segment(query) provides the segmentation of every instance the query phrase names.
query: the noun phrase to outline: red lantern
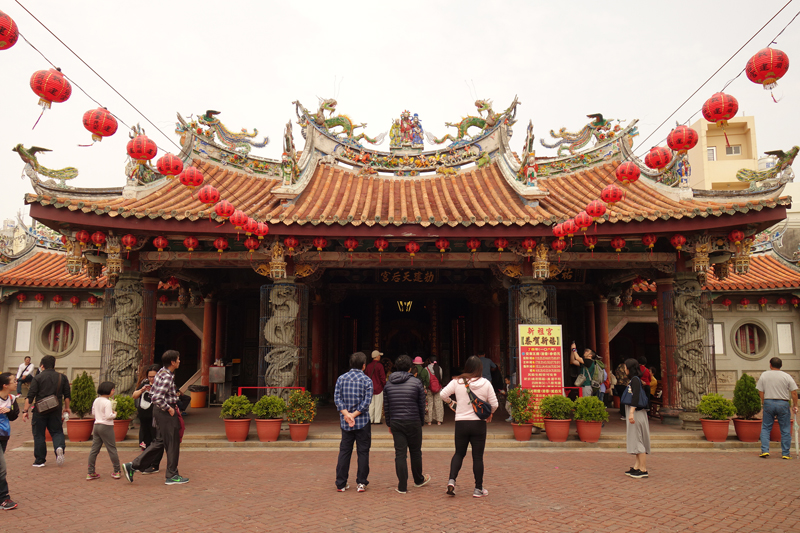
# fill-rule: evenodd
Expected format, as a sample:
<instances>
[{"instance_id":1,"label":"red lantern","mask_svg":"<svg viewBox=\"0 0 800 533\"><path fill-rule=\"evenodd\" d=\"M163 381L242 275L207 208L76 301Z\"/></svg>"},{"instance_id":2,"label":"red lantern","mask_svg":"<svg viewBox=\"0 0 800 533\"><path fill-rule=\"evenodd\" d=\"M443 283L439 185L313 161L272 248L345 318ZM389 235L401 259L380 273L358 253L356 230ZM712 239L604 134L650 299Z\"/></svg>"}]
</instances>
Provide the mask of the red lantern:
<instances>
[{"instance_id":1,"label":"red lantern","mask_svg":"<svg viewBox=\"0 0 800 533\"><path fill-rule=\"evenodd\" d=\"M374 240L374 246L378 249L379 253L379 264L382 260L382 252L388 248L389 244L388 240L384 238L380 237Z\"/></svg>"},{"instance_id":2,"label":"red lantern","mask_svg":"<svg viewBox=\"0 0 800 533\"><path fill-rule=\"evenodd\" d=\"M481 241L479 239L475 238L469 238L471 239L467 239L466 244L467 249L472 253L474 253L479 249L481 245Z\"/></svg>"},{"instance_id":3,"label":"red lantern","mask_svg":"<svg viewBox=\"0 0 800 533\"><path fill-rule=\"evenodd\" d=\"M61 296L58 294L57 294L53 296L52 301L56 303L57 304L61 303L63 300L62 296Z\"/></svg>"},{"instance_id":4,"label":"red lantern","mask_svg":"<svg viewBox=\"0 0 800 533\"><path fill-rule=\"evenodd\" d=\"M162 252L165 248L169 246L169 240L162 236L157 236L153 241L153 245L156 247L159 252Z\"/></svg>"},{"instance_id":5,"label":"red lantern","mask_svg":"<svg viewBox=\"0 0 800 533\"><path fill-rule=\"evenodd\" d=\"M88 303L91 305L95 305L98 303L98 299L96 296L92 295L90 295L87 299Z\"/></svg>"},{"instance_id":6,"label":"red lantern","mask_svg":"<svg viewBox=\"0 0 800 533\"><path fill-rule=\"evenodd\" d=\"M70 98L72 92L72 88L70 83L58 68L54 69L52 68L48 70L41 70L34 73L30 80L30 86L34 93L40 97L39 104L45 109L50 109L53 102L58 103L62 103L66 101Z\"/></svg>"},{"instance_id":7,"label":"red lantern","mask_svg":"<svg viewBox=\"0 0 800 533\"><path fill-rule=\"evenodd\" d=\"M630 161L626 161L618 166L615 171L616 178L626 186L638 180L640 176L641 172L638 166L634 163Z\"/></svg>"},{"instance_id":8,"label":"red lantern","mask_svg":"<svg viewBox=\"0 0 800 533\"><path fill-rule=\"evenodd\" d=\"M84 230L79 230L75 235L75 239L82 245L87 245L90 240L90 236L88 232Z\"/></svg>"},{"instance_id":9,"label":"red lantern","mask_svg":"<svg viewBox=\"0 0 800 533\"><path fill-rule=\"evenodd\" d=\"M606 207L603 201L599 200L594 200L587 205L586 210L587 214L594 218L595 223L596 220L604 215L606 211Z\"/></svg>"},{"instance_id":10,"label":"red lantern","mask_svg":"<svg viewBox=\"0 0 800 533\"><path fill-rule=\"evenodd\" d=\"M77 307L80 303L80 298L77 296L72 296L70 299L71 304L72 302L73 307Z\"/></svg>"},{"instance_id":11,"label":"red lantern","mask_svg":"<svg viewBox=\"0 0 800 533\"><path fill-rule=\"evenodd\" d=\"M787 55L782 51L768 47L759 51L748 60L745 70L749 80L753 82L762 84L765 90L771 90L777 85L777 81L785 75L789 67L789 60Z\"/></svg>"},{"instance_id":12,"label":"red lantern","mask_svg":"<svg viewBox=\"0 0 800 533\"><path fill-rule=\"evenodd\" d=\"M689 150L695 147L699 139L697 132L693 129L684 125L680 125L675 128L668 134L667 141L669 148L680 153L685 153Z\"/></svg>"},{"instance_id":13,"label":"red lantern","mask_svg":"<svg viewBox=\"0 0 800 533\"><path fill-rule=\"evenodd\" d=\"M780 306L786 305L787 301L785 298L781 297L776 300L776 304Z\"/></svg>"},{"instance_id":14,"label":"red lantern","mask_svg":"<svg viewBox=\"0 0 800 533\"><path fill-rule=\"evenodd\" d=\"M194 237L188 237L184 239L183 243L189 252L193 251L199 247L199 240Z\"/></svg>"},{"instance_id":15,"label":"red lantern","mask_svg":"<svg viewBox=\"0 0 800 533\"><path fill-rule=\"evenodd\" d=\"M613 205L618 202L623 198L623 191L619 187L612 183L605 187L601 193L601 197L602 201L609 205Z\"/></svg>"},{"instance_id":16,"label":"red lantern","mask_svg":"<svg viewBox=\"0 0 800 533\"><path fill-rule=\"evenodd\" d=\"M623 309L624 305L624 301L622 300L621 300L617 303L617 307L621 309Z\"/></svg>"},{"instance_id":17,"label":"red lantern","mask_svg":"<svg viewBox=\"0 0 800 533\"><path fill-rule=\"evenodd\" d=\"M234 206L227 200L223 200L215 205L214 211L219 218L225 220L232 216L236 210Z\"/></svg>"},{"instance_id":18,"label":"red lantern","mask_svg":"<svg viewBox=\"0 0 800 533\"><path fill-rule=\"evenodd\" d=\"M127 143L127 152L131 159L135 160L141 164L143 164L152 159L157 155L158 149L156 143L143 134L137 135Z\"/></svg>"},{"instance_id":19,"label":"red lantern","mask_svg":"<svg viewBox=\"0 0 800 533\"><path fill-rule=\"evenodd\" d=\"M642 304L641 300L637 299L636 299L632 301L632 305L637 309L641 309L640 308Z\"/></svg>"},{"instance_id":20,"label":"red lantern","mask_svg":"<svg viewBox=\"0 0 800 533\"><path fill-rule=\"evenodd\" d=\"M553 227L552 232L554 236L558 237L559 240L563 240L566 233L564 229L563 223L558 223L560 224L557 224Z\"/></svg>"},{"instance_id":21,"label":"red lantern","mask_svg":"<svg viewBox=\"0 0 800 533\"><path fill-rule=\"evenodd\" d=\"M158 299L159 301L162 305L166 305L169 301L169 297L165 294L161 294Z\"/></svg>"},{"instance_id":22,"label":"red lantern","mask_svg":"<svg viewBox=\"0 0 800 533\"><path fill-rule=\"evenodd\" d=\"M328 242L326 238L322 237L316 237L312 242L317 251L320 252L326 247L328 246Z\"/></svg>"},{"instance_id":23,"label":"red lantern","mask_svg":"<svg viewBox=\"0 0 800 533\"><path fill-rule=\"evenodd\" d=\"M249 217L246 223L244 224L243 229L246 235L247 236L251 236L257 228L257 224L258 224L255 220Z\"/></svg>"},{"instance_id":24,"label":"red lantern","mask_svg":"<svg viewBox=\"0 0 800 533\"><path fill-rule=\"evenodd\" d=\"M213 245L216 250L222 255L223 251L229 247L228 239L224 237L218 237L213 241Z\"/></svg>"},{"instance_id":25,"label":"red lantern","mask_svg":"<svg viewBox=\"0 0 800 533\"><path fill-rule=\"evenodd\" d=\"M590 227L593 222L593 217L589 215L586 211L581 211L574 219L575 224L579 227L581 231L585 232L589 226Z\"/></svg>"},{"instance_id":26,"label":"red lantern","mask_svg":"<svg viewBox=\"0 0 800 533\"><path fill-rule=\"evenodd\" d=\"M651 307L652 305L653 310L656 310L658 305L658 301L657 299L653 299L651 302Z\"/></svg>"},{"instance_id":27,"label":"red lantern","mask_svg":"<svg viewBox=\"0 0 800 533\"><path fill-rule=\"evenodd\" d=\"M767 298L762 296L758 301L759 305L762 307L766 306L768 302Z\"/></svg>"},{"instance_id":28,"label":"red lantern","mask_svg":"<svg viewBox=\"0 0 800 533\"><path fill-rule=\"evenodd\" d=\"M198 198L201 203L208 204L216 204L220 199L220 194L216 188L211 185L207 185L202 187L198 194Z\"/></svg>"},{"instance_id":29,"label":"red lantern","mask_svg":"<svg viewBox=\"0 0 800 533\"><path fill-rule=\"evenodd\" d=\"M136 236L132 234L125 234L121 239L121 244L126 247L124 248L129 251L137 244L138 240Z\"/></svg>"},{"instance_id":30,"label":"red lantern","mask_svg":"<svg viewBox=\"0 0 800 533\"><path fill-rule=\"evenodd\" d=\"M268 225L262 222L258 222L255 230L254 230L253 234L257 236L259 240L263 240L264 236L266 236L269 232Z\"/></svg>"},{"instance_id":31,"label":"red lantern","mask_svg":"<svg viewBox=\"0 0 800 533\"><path fill-rule=\"evenodd\" d=\"M670 239L671 243L676 250L681 251L683 246L688 240L681 234L674 234Z\"/></svg>"},{"instance_id":32,"label":"red lantern","mask_svg":"<svg viewBox=\"0 0 800 533\"><path fill-rule=\"evenodd\" d=\"M745 298L742 298L740 302L740 303L742 306L746 306L749 305L750 302L749 299Z\"/></svg>"},{"instance_id":33,"label":"red lantern","mask_svg":"<svg viewBox=\"0 0 800 533\"><path fill-rule=\"evenodd\" d=\"M450 244L449 240L445 238L440 238L435 241L435 245L436 247L442 254L446 252L447 248L449 248Z\"/></svg>"},{"instance_id":34,"label":"red lantern","mask_svg":"<svg viewBox=\"0 0 800 533\"><path fill-rule=\"evenodd\" d=\"M732 301L728 298L727 297L723 299L721 303L725 306L728 307L732 304Z\"/></svg>"},{"instance_id":35,"label":"red lantern","mask_svg":"<svg viewBox=\"0 0 800 533\"><path fill-rule=\"evenodd\" d=\"M566 242L560 239L554 239L551 243L551 248L559 254L563 252L566 247Z\"/></svg>"},{"instance_id":36,"label":"red lantern","mask_svg":"<svg viewBox=\"0 0 800 533\"><path fill-rule=\"evenodd\" d=\"M14 46L18 39L19 34L17 25L13 19L2 11L0 11L0 50L7 50Z\"/></svg>"},{"instance_id":37,"label":"red lantern","mask_svg":"<svg viewBox=\"0 0 800 533\"><path fill-rule=\"evenodd\" d=\"M526 251L526 253L532 253L534 249L536 246L536 240L532 238L524 238L521 244L522 246Z\"/></svg>"},{"instance_id":38,"label":"red lantern","mask_svg":"<svg viewBox=\"0 0 800 533\"><path fill-rule=\"evenodd\" d=\"M644 234L642 237L642 243L652 250L654 246L657 241L657 236L651 233L647 233L649 234Z\"/></svg>"},{"instance_id":39,"label":"red lantern","mask_svg":"<svg viewBox=\"0 0 800 533\"><path fill-rule=\"evenodd\" d=\"M19 293L16 297L19 303L24 303L27 299L27 298L26 294L22 293ZM2 16L2 12L0 12L0 17ZM1 17L0 20L0 24L2 20L2 18Z\"/></svg>"},{"instance_id":40,"label":"red lantern","mask_svg":"<svg viewBox=\"0 0 800 533\"><path fill-rule=\"evenodd\" d=\"M105 234L99 231L97 231L91 235L91 239L97 248L99 248L106 242L106 238Z\"/></svg>"},{"instance_id":41,"label":"red lantern","mask_svg":"<svg viewBox=\"0 0 800 533\"><path fill-rule=\"evenodd\" d=\"M799 298L795 296L793 297L790 300L792 304L796 309L800 304L800 298Z\"/></svg>"},{"instance_id":42,"label":"red lantern","mask_svg":"<svg viewBox=\"0 0 800 533\"><path fill-rule=\"evenodd\" d=\"M179 182L191 190L203 184L204 178L203 174L200 170L193 166L190 166L183 171L179 176Z\"/></svg>"},{"instance_id":43,"label":"red lantern","mask_svg":"<svg viewBox=\"0 0 800 533\"><path fill-rule=\"evenodd\" d=\"M499 250L497 251L501 252L506 248L508 247L508 240L504 238L500 237L499 237L494 240L494 246Z\"/></svg>"},{"instance_id":44,"label":"red lantern","mask_svg":"<svg viewBox=\"0 0 800 533\"><path fill-rule=\"evenodd\" d=\"M355 248L357 248L359 244L358 240L352 237L348 237L350 238L345 239L344 244L348 251L349 252L353 252Z\"/></svg>"},{"instance_id":45,"label":"red lantern","mask_svg":"<svg viewBox=\"0 0 800 533\"><path fill-rule=\"evenodd\" d=\"M156 166L159 173L163 175L168 179L171 179L182 172L184 167L182 160L173 154L167 153L158 159Z\"/></svg>"},{"instance_id":46,"label":"red lantern","mask_svg":"<svg viewBox=\"0 0 800 533\"><path fill-rule=\"evenodd\" d=\"M583 243L585 247L593 253L593 249L594 249L598 242L598 236L584 235L583 238Z\"/></svg>"},{"instance_id":47,"label":"red lantern","mask_svg":"<svg viewBox=\"0 0 800 533\"><path fill-rule=\"evenodd\" d=\"M60 239L63 245L66 245L68 241L68 240L67 236L63 235L62 235Z\"/></svg>"},{"instance_id":48,"label":"red lantern","mask_svg":"<svg viewBox=\"0 0 800 533\"><path fill-rule=\"evenodd\" d=\"M413 259L415 255L420 249L420 245L414 241L410 241L405 245L405 249L410 255L412 264L413 266Z\"/></svg>"},{"instance_id":49,"label":"red lantern","mask_svg":"<svg viewBox=\"0 0 800 533\"><path fill-rule=\"evenodd\" d=\"M727 135L724 131L725 126L727 126L727 121L735 116L738 111L738 101L733 97L724 93L719 92L714 94L711 98L704 103L702 107L702 113L705 119L710 122L714 122L718 127L722 128L726 139L727 146L730 146Z\"/></svg>"},{"instance_id":50,"label":"red lantern","mask_svg":"<svg viewBox=\"0 0 800 533\"><path fill-rule=\"evenodd\" d=\"M573 219L567 219L563 224L563 229L567 235L570 239L578 230L578 226Z\"/></svg>"},{"instance_id":51,"label":"red lantern","mask_svg":"<svg viewBox=\"0 0 800 533\"><path fill-rule=\"evenodd\" d=\"M83 115L83 124L86 129L91 132L93 141L101 141L103 137L108 137L113 135L117 131L118 127L117 121L111 113L104 107L100 107L96 109L88 111Z\"/></svg>"},{"instance_id":52,"label":"red lantern","mask_svg":"<svg viewBox=\"0 0 800 533\"><path fill-rule=\"evenodd\" d=\"M257 249L258 249L261 244L257 238L249 237L244 240L243 245L249 250L251 255Z\"/></svg>"},{"instance_id":53,"label":"red lantern","mask_svg":"<svg viewBox=\"0 0 800 533\"><path fill-rule=\"evenodd\" d=\"M666 167L672 161L672 153L669 148L656 146L658 147L652 147L649 152L645 157L645 164L652 169L660 170Z\"/></svg>"},{"instance_id":54,"label":"red lantern","mask_svg":"<svg viewBox=\"0 0 800 533\"><path fill-rule=\"evenodd\" d=\"M626 240L624 238L620 237L615 237L611 239L610 244L612 248L614 248L617 253L621 252L623 248L624 248L626 244Z\"/></svg>"},{"instance_id":55,"label":"red lantern","mask_svg":"<svg viewBox=\"0 0 800 533\"><path fill-rule=\"evenodd\" d=\"M39 302L43 302L45 298L43 294L37 293L34 297L35 301Z\"/></svg>"},{"instance_id":56,"label":"red lantern","mask_svg":"<svg viewBox=\"0 0 800 533\"><path fill-rule=\"evenodd\" d=\"M738 246L744 240L745 236L744 231L738 230L733 230L729 232L728 236L728 240Z\"/></svg>"},{"instance_id":57,"label":"red lantern","mask_svg":"<svg viewBox=\"0 0 800 533\"><path fill-rule=\"evenodd\" d=\"M234 210L233 214L230 217L230 222L234 225L234 229L238 231L243 229L244 225L248 222L249 218L243 211L239 210Z\"/></svg>"},{"instance_id":58,"label":"red lantern","mask_svg":"<svg viewBox=\"0 0 800 533\"><path fill-rule=\"evenodd\" d=\"M293 236L289 236L284 239L284 245L289 253L293 253L299 244L299 240Z\"/></svg>"}]
</instances>

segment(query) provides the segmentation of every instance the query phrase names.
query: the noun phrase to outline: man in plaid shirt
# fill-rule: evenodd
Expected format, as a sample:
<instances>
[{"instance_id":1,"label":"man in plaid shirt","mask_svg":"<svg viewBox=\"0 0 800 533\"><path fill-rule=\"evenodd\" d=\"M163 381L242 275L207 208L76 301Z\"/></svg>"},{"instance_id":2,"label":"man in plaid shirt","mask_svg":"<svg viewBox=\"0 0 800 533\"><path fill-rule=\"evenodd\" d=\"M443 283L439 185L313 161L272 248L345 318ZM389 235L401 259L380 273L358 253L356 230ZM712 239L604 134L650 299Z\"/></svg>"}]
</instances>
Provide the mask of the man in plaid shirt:
<instances>
[{"instance_id":1,"label":"man in plaid shirt","mask_svg":"<svg viewBox=\"0 0 800 533\"><path fill-rule=\"evenodd\" d=\"M178 397L174 382L174 372L180 365L179 351L167 350L161 358L163 367L156 376L150 392L153 406L153 415L156 428L156 436L152 442L134 461L123 465L123 471L128 481L132 482L134 470L139 470L147 474L159 472L157 466L165 451L167 455L166 485L186 484L190 480L179 475L178 466L180 447L180 414L178 406Z\"/></svg>"},{"instance_id":2,"label":"man in plaid shirt","mask_svg":"<svg viewBox=\"0 0 800 533\"><path fill-rule=\"evenodd\" d=\"M373 382L363 371L366 365L367 357L363 352L356 352L349 357L350 370L337 379L334 396L335 404L340 413L340 422L342 433L339 456L336 471L336 483L337 491L342 492L350 487L347 483L354 440L356 444L358 466L356 479L358 492L364 492L368 484L369 466L369 452L371 444L371 428L368 410L373 394Z\"/></svg>"}]
</instances>

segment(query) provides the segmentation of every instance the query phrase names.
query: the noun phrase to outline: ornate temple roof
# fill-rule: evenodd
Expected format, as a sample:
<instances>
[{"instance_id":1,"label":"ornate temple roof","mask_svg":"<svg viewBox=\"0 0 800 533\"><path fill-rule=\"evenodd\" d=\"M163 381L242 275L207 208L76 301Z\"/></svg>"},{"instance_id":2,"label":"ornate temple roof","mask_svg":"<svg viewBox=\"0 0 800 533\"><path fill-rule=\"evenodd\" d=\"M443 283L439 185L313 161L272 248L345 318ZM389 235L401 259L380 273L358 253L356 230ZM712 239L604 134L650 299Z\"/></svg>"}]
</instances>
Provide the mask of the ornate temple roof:
<instances>
[{"instance_id":1,"label":"ornate temple roof","mask_svg":"<svg viewBox=\"0 0 800 533\"><path fill-rule=\"evenodd\" d=\"M85 271L78 275L69 274L66 268L67 255L62 253L40 251L29 257L13 263L6 269L0 272L0 285L7 286L15 286L65 288L103 288L107 285L105 275L93 281L86 275Z\"/></svg>"}]
</instances>

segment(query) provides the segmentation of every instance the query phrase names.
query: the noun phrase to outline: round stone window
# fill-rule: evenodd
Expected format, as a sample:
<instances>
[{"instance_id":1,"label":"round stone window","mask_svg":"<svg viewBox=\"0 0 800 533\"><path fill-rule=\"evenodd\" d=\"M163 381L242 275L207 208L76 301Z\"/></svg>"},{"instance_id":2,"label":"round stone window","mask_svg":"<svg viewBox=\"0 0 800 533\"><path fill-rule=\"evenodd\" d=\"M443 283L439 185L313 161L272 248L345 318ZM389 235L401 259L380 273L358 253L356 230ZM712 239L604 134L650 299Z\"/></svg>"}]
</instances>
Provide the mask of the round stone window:
<instances>
[{"instance_id":1,"label":"round stone window","mask_svg":"<svg viewBox=\"0 0 800 533\"><path fill-rule=\"evenodd\" d=\"M757 360L762 358L768 354L770 340L762 324L751 322L742 322L733 332L733 346L738 355L746 359Z\"/></svg>"},{"instance_id":2,"label":"round stone window","mask_svg":"<svg viewBox=\"0 0 800 533\"><path fill-rule=\"evenodd\" d=\"M46 355L51 355L57 357L61 357L65 356L75 349L77 342L77 331L75 325L68 321L61 319L55 319L47 322L41 327L37 339L37 343L41 351Z\"/></svg>"}]
</instances>

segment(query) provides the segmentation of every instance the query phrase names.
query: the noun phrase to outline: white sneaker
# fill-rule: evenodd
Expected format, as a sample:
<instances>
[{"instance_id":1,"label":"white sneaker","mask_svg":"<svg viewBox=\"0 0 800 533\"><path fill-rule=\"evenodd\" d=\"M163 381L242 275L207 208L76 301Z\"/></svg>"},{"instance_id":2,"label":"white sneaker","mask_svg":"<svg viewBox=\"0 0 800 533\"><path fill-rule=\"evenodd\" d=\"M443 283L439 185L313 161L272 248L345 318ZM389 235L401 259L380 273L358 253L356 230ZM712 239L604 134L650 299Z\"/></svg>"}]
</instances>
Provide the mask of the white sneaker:
<instances>
[{"instance_id":1,"label":"white sneaker","mask_svg":"<svg viewBox=\"0 0 800 533\"><path fill-rule=\"evenodd\" d=\"M343 492L350 488L348 483L346 486L341 488L337 488L338 493L339 492Z\"/></svg>"},{"instance_id":2,"label":"white sneaker","mask_svg":"<svg viewBox=\"0 0 800 533\"><path fill-rule=\"evenodd\" d=\"M56 450L57 462L58 467L63 466L64 460L64 452L62 448L58 447Z\"/></svg>"},{"instance_id":3,"label":"white sneaker","mask_svg":"<svg viewBox=\"0 0 800 533\"><path fill-rule=\"evenodd\" d=\"M357 487L357 492L365 492L366 490L366 485L364 484L358 484Z\"/></svg>"},{"instance_id":4,"label":"white sneaker","mask_svg":"<svg viewBox=\"0 0 800 533\"><path fill-rule=\"evenodd\" d=\"M488 490L486 489L478 489L476 488L473 493L473 497L478 498L488 496Z\"/></svg>"}]
</instances>

